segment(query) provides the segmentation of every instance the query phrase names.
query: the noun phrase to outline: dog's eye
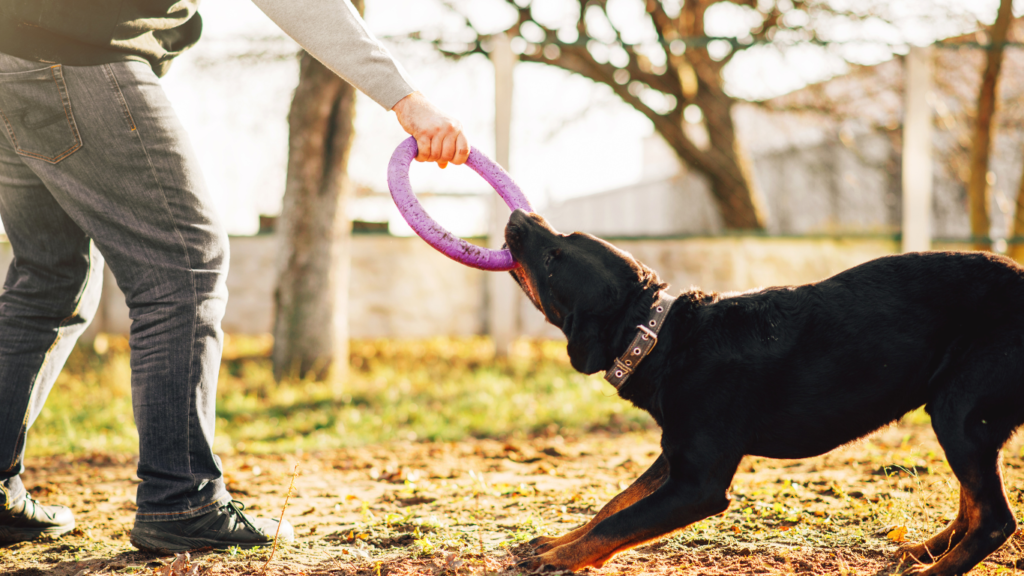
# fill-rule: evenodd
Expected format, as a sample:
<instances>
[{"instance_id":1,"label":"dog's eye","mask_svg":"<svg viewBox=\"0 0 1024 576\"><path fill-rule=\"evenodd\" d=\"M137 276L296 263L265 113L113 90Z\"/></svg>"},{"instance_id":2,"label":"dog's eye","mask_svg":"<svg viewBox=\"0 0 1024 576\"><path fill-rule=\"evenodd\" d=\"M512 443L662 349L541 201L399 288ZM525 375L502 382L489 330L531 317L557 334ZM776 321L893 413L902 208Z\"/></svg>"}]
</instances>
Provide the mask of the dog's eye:
<instances>
[{"instance_id":1,"label":"dog's eye","mask_svg":"<svg viewBox=\"0 0 1024 576\"><path fill-rule=\"evenodd\" d=\"M545 254L544 258L544 262L545 266L549 266L557 257L561 255L561 250L556 248L551 250Z\"/></svg>"}]
</instances>

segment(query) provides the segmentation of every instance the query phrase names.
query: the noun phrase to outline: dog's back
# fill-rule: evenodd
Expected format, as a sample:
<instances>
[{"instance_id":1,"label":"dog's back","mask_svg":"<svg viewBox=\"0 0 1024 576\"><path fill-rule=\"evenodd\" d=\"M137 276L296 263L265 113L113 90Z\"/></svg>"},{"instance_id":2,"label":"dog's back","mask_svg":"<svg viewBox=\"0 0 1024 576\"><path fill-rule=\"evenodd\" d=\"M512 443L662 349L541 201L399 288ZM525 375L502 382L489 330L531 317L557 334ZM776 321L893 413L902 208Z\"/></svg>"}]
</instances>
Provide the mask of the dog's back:
<instances>
[{"instance_id":1,"label":"dog's back","mask_svg":"<svg viewBox=\"0 0 1024 576\"><path fill-rule=\"evenodd\" d=\"M729 408L750 411L745 421L757 424L746 429L748 453L771 457L796 458L820 454L866 434L920 406L931 403L948 388L962 357L979 353L978 348L1001 351L1008 359L992 363L1001 367L998 381L983 386L990 401L1006 401L1019 408L1011 421L1024 422L1024 366L1011 359L1024 358L1024 269L1005 257L978 253L924 253L886 257L863 264L820 282L803 286L774 288L705 301L677 341L681 352L676 369L686 374L683 385L667 394ZM729 387L711 386L714 382L729 381ZM743 395L748 400L737 404L735 395Z\"/></svg>"}]
</instances>

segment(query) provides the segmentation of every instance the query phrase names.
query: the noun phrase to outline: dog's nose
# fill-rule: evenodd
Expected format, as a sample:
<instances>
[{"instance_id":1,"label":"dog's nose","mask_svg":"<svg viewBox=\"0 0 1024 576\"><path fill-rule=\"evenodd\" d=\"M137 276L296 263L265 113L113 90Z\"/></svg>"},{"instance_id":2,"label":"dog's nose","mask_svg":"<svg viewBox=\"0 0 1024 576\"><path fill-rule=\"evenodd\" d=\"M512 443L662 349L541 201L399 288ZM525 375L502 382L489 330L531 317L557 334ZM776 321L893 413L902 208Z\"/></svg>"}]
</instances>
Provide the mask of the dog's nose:
<instances>
[{"instance_id":1,"label":"dog's nose","mask_svg":"<svg viewBox=\"0 0 1024 576\"><path fill-rule=\"evenodd\" d=\"M529 213L521 209L515 209L512 213L509 219L509 225L521 226L529 221Z\"/></svg>"},{"instance_id":2,"label":"dog's nose","mask_svg":"<svg viewBox=\"0 0 1024 576\"><path fill-rule=\"evenodd\" d=\"M506 245L518 245L520 238L521 229L513 223L509 222L506 226L505 231L505 235Z\"/></svg>"},{"instance_id":3,"label":"dog's nose","mask_svg":"<svg viewBox=\"0 0 1024 576\"><path fill-rule=\"evenodd\" d=\"M523 224L528 221L527 213L518 208L511 215L505 229L505 236L506 244L514 249L518 249L522 241L522 236L525 232Z\"/></svg>"}]
</instances>

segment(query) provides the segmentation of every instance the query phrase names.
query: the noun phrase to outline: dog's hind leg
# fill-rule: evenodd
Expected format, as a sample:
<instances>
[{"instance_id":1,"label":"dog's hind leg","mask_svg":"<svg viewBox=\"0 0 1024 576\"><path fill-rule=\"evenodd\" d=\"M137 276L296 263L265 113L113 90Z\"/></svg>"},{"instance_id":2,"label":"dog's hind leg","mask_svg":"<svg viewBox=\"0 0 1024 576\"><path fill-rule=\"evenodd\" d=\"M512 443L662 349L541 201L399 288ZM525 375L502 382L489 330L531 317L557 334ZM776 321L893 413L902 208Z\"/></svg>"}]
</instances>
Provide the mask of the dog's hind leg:
<instances>
[{"instance_id":1,"label":"dog's hind leg","mask_svg":"<svg viewBox=\"0 0 1024 576\"><path fill-rule=\"evenodd\" d=\"M535 547L534 552L538 554L545 552L551 549L577 540L586 534L601 521L615 513L631 505L652 493L663 484L668 475L669 466L663 453L634 483L607 503L588 523L559 537L553 537L541 536L530 541L530 545Z\"/></svg>"},{"instance_id":2,"label":"dog's hind leg","mask_svg":"<svg viewBox=\"0 0 1024 576\"><path fill-rule=\"evenodd\" d=\"M947 549L930 567L920 564L910 568L911 572L933 576L952 576L966 573L1003 544L1016 531L1016 522L1005 495L999 464L1000 449L1024 417L1022 403L1024 392L1024 367L1020 366L1021 349L999 345L993 337L984 347L980 343L942 386L928 406L937 438L944 449L951 469L961 483L961 512L948 530L951 547L943 546L942 538L946 531L927 542L937 545L930 552L935 556ZM962 537L955 533L959 528Z\"/></svg>"},{"instance_id":3,"label":"dog's hind leg","mask_svg":"<svg viewBox=\"0 0 1024 576\"><path fill-rule=\"evenodd\" d=\"M913 556L920 562L936 561L932 566L925 568L925 563L913 568L910 572L931 576L952 576L966 573L1003 544L1016 531L1016 523L1005 496L999 471L997 452L993 451L965 458L961 455L950 456L951 449L946 448L951 467L961 481L961 507L964 511L965 523L958 517L947 529L927 542L927 553ZM962 535L957 538L956 529L963 530Z\"/></svg>"},{"instance_id":4,"label":"dog's hind leg","mask_svg":"<svg viewBox=\"0 0 1024 576\"><path fill-rule=\"evenodd\" d=\"M899 548L896 555L899 560L931 564L960 542L967 530L968 525L967 514L966 494L961 487L959 511L955 519L941 532L922 543L904 545Z\"/></svg>"}]
</instances>

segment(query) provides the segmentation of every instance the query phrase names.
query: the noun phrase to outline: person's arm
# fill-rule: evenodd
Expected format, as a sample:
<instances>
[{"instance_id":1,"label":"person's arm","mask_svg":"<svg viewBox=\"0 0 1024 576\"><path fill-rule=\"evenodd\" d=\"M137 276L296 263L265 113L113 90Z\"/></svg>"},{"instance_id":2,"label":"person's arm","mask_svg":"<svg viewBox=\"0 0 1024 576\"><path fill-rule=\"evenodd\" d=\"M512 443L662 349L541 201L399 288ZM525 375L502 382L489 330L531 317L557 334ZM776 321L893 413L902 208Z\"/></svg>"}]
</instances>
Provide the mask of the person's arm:
<instances>
[{"instance_id":1,"label":"person's arm","mask_svg":"<svg viewBox=\"0 0 1024 576\"><path fill-rule=\"evenodd\" d=\"M307 51L327 67L388 110L415 89L405 70L392 57L385 47L372 35L351 3L346 0L252 0L265 14Z\"/></svg>"},{"instance_id":2,"label":"person's arm","mask_svg":"<svg viewBox=\"0 0 1024 576\"><path fill-rule=\"evenodd\" d=\"M443 113L416 91L406 72L367 28L364 21L348 0L252 0L265 14L315 58L386 109L395 111L403 128L416 138L419 149L418 161L435 161L443 168L449 161L460 165L468 157L469 147L459 122Z\"/></svg>"}]
</instances>

